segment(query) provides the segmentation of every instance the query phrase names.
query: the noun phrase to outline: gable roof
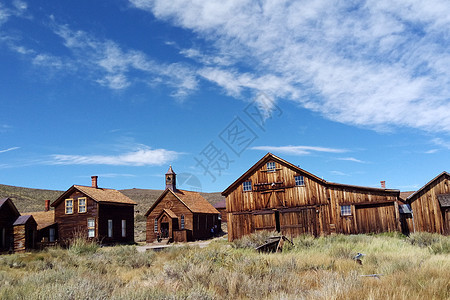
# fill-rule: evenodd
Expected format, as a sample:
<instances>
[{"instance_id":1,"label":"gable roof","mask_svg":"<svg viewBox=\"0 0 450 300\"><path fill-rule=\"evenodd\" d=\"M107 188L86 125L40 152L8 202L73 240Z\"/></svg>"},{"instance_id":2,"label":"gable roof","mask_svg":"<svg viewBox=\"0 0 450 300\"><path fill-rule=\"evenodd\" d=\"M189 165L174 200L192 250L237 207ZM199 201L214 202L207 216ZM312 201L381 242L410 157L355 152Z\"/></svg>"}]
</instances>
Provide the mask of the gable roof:
<instances>
[{"instance_id":1,"label":"gable roof","mask_svg":"<svg viewBox=\"0 0 450 300\"><path fill-rule=\"evenodd\" d=\"M164 208L158 217L158 219L162 216L160 215L167 214L170 218L174 219L177 218L177 215L171 210L167 208Z\"/></svg>"},{"instance_id":2,"label":"gable roof","mask_svg":"<svg viewBox=\"0 0 450 300\"><path fill-rule=\"evenodd\" d=\"M418 190L412 194L407 197L408 202L409 201L417 195L427 187L442 176L446 176L450 177L450 174L448 172L444 171L431 180Z\"/></svg>"},{"instance_id":3,"label":"gable roof","mask_svg":"<svg viewBox=\"0 0 450 300\"><path fill-rule=\"evenodd\" d=\"M19 225L23 225L27 223L29 220L33 220L34 222L34 220L33 216L29 215L21 215L23 216L19 216L13 224L13 226Z\"/></svg>"},{"instance_id":4,"label":"gable roof","mask_svg":"<svg viewBox=\"0 0 450 300\"><path fill-rule=\"evenodd\" d=\"M37 230L40 230L56 223L54 219L54 210L50 210L48 211L28 212L25 214L32 215L35 220L37 224Z\"/></svg>"},{"instance_id":5,"label":"gable roof","mask_svg":"<svg viewBox=\"0 0 450 300\"><path fill-rule=\"evenodd\" d=\"M309 176L322 183L326 183L326 181L320 178L315 175L304 170L299 167L288 162L269 152L256 163L248 170L228 187L222 193L223 196L227 196L229 194L247 178L251 174L261 167L261 166L269 161L275 161L283 165L285 165L297 171L298 172L303 173Z\"/></svg>"},{"instance_id":6,"label":"gable roof","mask_svg":"<svg viewBox=\"0 0 450 300\"><path fill-rule=\"evenodd\" d=\"M9 205L12 210L14 211L17 216L20 216L20 214L16 207L10 198L2 198L4 199L0 199L0 208L1 208L5 205Z\"/></svg>"},{"instance_id":7,"label":"gable roof","mask_svg":"<svg viewBox=\"0 0 450 300\"><path fill-rule=\"evenodd\" d=\"M399 196L401 200L405 200L411 195L415 193L415 191L403 191L405 192L400 192L400 196Z\"/></svg>"},{"instance_id":8,"label":"gable roof","mask_svg":"<svg viewBox=\"0 0 450 300\"><path fill-rule=\"evenodd\" d=\"M346 187L354 189L371 190L375 191L390 192L399 193L399 190L381 188L367 187L350 185L337 183L329 182L313 174L308 172L301 168L295 165L284 160L269 152L234 182L226 189L222 193L223 197L228 195L247 178L264 164L270 161L275 161L309 177L312 178L321 183L328 186L337 186Z\"/></svg>"},{"instance_id":9,"label":"gable roof","mask_svg":"<svg viewBox=\"0 0 450 300\"><path fill-rule=\"evenodd\" d=\"M226 208L226 199L223 199L213 205L216 209L219 209Z\"/></svg>"},{"instance_id":10,"label":"gable roof","mask_svg":"<svg viewBox=\"0 0 450 300\"><path fill-rule=\"evenodd\" d=\"M450 194L440 194L442 195L437 195L438 200L442 208L443 207L450 207Z\"/></svg>"},{"instance_id":11,"label":"gable roof","mask_svg":"<svg viewBox=\"0 0 450 300\"><path fill-rule=\"evenodd\" d=\"M112 203L134 205L138 204L120 192L114 189L109 189L89 187L87 186L74 185L65 192L56 200L51 204L52 208L56 206L75 190L77 190L93 199L95 201L101 203Z\"/></svg>"},{"instance_id":12,"label":"gable roof","mask_svg":"<svg viewBox=\"0 0 450 300\"><path fill-rule=\"evenodd\" d=\"M175 192L170 189L166 189L155 202L146 213L145 216L148 216L150 213L164 197L167 193L171 193L192 212L195 213L219 214L219 212L202 196L197 192L188 191L177 189Z\"/></svg>"}]
</instances>

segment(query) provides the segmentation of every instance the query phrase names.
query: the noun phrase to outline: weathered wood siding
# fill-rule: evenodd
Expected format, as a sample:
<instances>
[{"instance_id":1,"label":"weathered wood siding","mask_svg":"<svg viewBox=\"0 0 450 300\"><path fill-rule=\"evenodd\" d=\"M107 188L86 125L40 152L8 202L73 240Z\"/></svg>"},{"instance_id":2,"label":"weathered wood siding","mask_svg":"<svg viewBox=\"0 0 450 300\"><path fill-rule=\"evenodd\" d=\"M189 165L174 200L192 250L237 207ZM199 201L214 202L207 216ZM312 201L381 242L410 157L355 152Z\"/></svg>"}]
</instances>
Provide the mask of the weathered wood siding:
<instances>
[{"instance_id":1,"label":"weathered wood siding","mask_svg":"<svg viewBox=\"0 0 450 300\"><path fill-rule=\"evenodd\" d=\"M414 225L416 232L421 231L438 233L443 234L449 234L448 229L450 226L450 220L448 210L441 208L437 195L450 193L450 179L448 175L444 174L432 182L409 200L410 201L414 216Z\"/></svg>"},{"instance_id":2,"label":"weathered wood siding","mask_svg":"<svg viewBox=\"0 0 450 300\"><path fill-rule=\"evenodd\" d=\"M13 230L14 232L14 252L18 253L23 252L34 249L36 246L36 236L37 238L36 228L37 226L33 219L25 224L21 225L16 225Z\"/></svg>"},{"instance_id":3,"label":"weathered wood siding","mask_svg":"<svg viewBox=\"0 0 450 300\"><path fill-rule=\"evenodd\" d=\"M193 216L192 212L171 193L169 191L164 197L150 213L147 217L146 226L146 240L148 244L156 240L157 235L154 231L154 226L155 220L162 213L163 209L167 208L173 211L176 215L178 219L178 224L181 225L181 215L184 215L185 219L185 229L193 231L194 227L193 220ZM158 230L160 230L160 220L158 220ZM174 228L171 230L177 230L181 228Z\"/></svg>"},{"instance_id":4,"label":"weathered wood siding","mask_svg":"<svg viewBox=\"0 0 450 300\"><path fill-rule=\"evenodd\" d=\"M330 232L329 221L330 216L326 194L326 189L322 182L305 173L299 172L275 160L275 171L267 171L267 161L242 181L252 181L252 191L243 191L243 184L238 185L226 198L228 235L230 241L260 230L278 230L286 235L293 236L305 233L317 235ZM296 187L295 176L304 176L304 185Z\"/></svg>"},{"instance_id":5,"label":"weathered wood siding","mask_svg":"<svg viewBox=\"0 0 450 300\"><path fill-rule=\"evenodd\" d=\"M330 185L328 188L328 197L330 200L331 222L331 227L335 228L335 232L339 233L348 234L395 231L400 231L400 217L396 201L398 198L398 192L383 191L375 189L367 189L341 185ZM341 216L341 205L351 205L351 216Z\"/></svg>"},{"instance_id":6,"label":"weathered wood siding","mask_svg":"<svg viewBox=\"0 0 450 300\"><path fill-rule=\"evenodd\" d=\"M0 209L0 251L6 251L13 250L14 237L13 236L13 226L14 221L18 218L20 214L13 210L6 202Z\"/></svg>"},{"instance_id":7,"label":"weathered wood siding","mask_svg":"<svg viewBox=\"0 0 450 300\"><path fill-rule=\"evenodd\" d=\"M65 200L60 202L55 208L55 221L58 225L58 235L60 242L64 244L67 243L76 236L82 236L87 238L87 220L91 218L95 218L96 233L95 237L99 237L98 233L98 207L97 202L88 197L79 191L75 191L65 198L67 199L73 199L73 214L65 214ZM78 198L83 198L86 197L87 207L87 211L84 213L78 213Z\"/></svg>"}]
</instances>

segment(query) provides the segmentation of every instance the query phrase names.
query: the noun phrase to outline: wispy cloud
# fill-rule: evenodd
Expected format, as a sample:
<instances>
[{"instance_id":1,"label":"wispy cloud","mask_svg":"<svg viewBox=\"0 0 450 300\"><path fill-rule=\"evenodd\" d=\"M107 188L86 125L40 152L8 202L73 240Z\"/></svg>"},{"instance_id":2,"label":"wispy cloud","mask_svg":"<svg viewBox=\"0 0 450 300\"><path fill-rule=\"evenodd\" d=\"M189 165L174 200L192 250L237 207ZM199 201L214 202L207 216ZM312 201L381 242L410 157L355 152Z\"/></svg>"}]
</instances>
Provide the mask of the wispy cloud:
<instances>
[{"instance_id":1,"label":"wispy cloud","mask_svg":"<svg viewBox=\"0 0 450 300\"><path fill-rule=\"evenodd\" d=\"M367 163L364 161L360 160L353 157L344 157L342 158L337 158L337 160L348 161L360 163Z\"/></svg>"},{"instance_id":2,"label":"wispy cloud","mask_svg":"<svg viewBox=\"0 0 450 300\"><path fill-rule=\"evenodd\" d=\"M314 152L337 153L343 153L348 151L344 149L331 148L312 146L257 146L250 149L255 150L259 150L284 154L291 155L309 155Z\"/></svg>"},{"instance_id":3,"label":"wispy cloud","mask_svg":"<svg viewBox=\"0 0 450 300\"><path fill-rule=\"evenodd\" d=\"M70 155L56 154L51 156L52 159L50 163L54 164L69 165L104 165L127 166L141 166L162 165L177 159L180 153L164 149L157 149L144 148L118 155Z\"/></svg>"},{"instance_id":4,"label":"wispy cloud","mask_svg":"<svg viewBox=\"0 0 450 300\"><path fill-rule=\"evenodd\" d=\"M7 149L1 150L0 149L0 153L3 153L15 150L20 149L20 147L12 147Z\"/></svg>"},{"instance_id":5,"label":"wispy cloud","mask_svg":"<svg viewBox=\"0 0 450 300\"><path fill-rule=\"evenodd\" d=\"M371 0L363 2L345 1L235 1L206 1L184 0L175 2L164 0L129 0L135 7L150 12L158 18L192 31L208 43L207 60L203 60L202 50L197 49L185 50L184 55L198 59L205 67L198 70L201 77L220 86L231 95L235 96L247 89L258 92L264 92L279 99L289 99L334 121L381 130L399 127L408 127L431 131L450 132L450 55L448 51L450 19L450 2L437 0L427 1L409 0L393 3L387 0ZM214 61L214 56L220 59L226 54L228 66Z\"/></svg>"},{"instance_id":6,"label":"wispy cloud","mask_svg":"<svg viewBox=\"0 0 450 300\"><path fill-rule=\"evenodd\" d=\"M432 149L427 151L423 152L426 154L433 154L439 151L438 149Z\"/></svg>"},{"instance_id":7,"label":"wispy cloud","mask_svg":"<svg viewBox=\"0 0 450 300\"><path fill-rule=\"evenodd\" d=\"M443 140L445 139L439 138L434 138L436 139L432 139L432 143L434 143L436 145L446 149L450 150L450 142L448 141Z\"/></svg>"},{"instance_id":8,"label":"wispy cloud","mask_svg":"<svg viewBox=\"0 0 450 300\"><path fill-rule=\"evenodd\" d=\"M350 175L343 172L339 171L332 170L334 171L330 171L331 174L341 176L348 176Z\"/></svg>"}]
</instances>

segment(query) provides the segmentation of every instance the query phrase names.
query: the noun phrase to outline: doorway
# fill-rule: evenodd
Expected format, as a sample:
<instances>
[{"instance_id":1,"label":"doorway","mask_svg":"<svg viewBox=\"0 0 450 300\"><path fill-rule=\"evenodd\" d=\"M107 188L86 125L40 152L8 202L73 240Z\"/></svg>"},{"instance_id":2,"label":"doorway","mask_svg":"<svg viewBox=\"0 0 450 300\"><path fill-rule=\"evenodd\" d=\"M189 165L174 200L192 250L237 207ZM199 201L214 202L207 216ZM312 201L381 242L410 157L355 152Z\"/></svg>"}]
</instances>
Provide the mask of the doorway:
<instances>
[{"instance_id":1,"label":"doorway","mask_svg":"<svg viewBox=\"0 0 450 300\"><path fill-rule=\"evenodd\" d=\"M161 223L161 238L168 238L169 236L169 223L165 222L163 223Z\"/></svg>"},{"instance_id":2,"label":"doorway","mask_svg":"<svg viewBox=\"0 0 450 300\"><path fill-rule=\"evenodd\" d=\"M275 217L276 231L279 232L281 231L280 220L280 213L279 211L275 211Z\"/></svg>"}]
</instances>

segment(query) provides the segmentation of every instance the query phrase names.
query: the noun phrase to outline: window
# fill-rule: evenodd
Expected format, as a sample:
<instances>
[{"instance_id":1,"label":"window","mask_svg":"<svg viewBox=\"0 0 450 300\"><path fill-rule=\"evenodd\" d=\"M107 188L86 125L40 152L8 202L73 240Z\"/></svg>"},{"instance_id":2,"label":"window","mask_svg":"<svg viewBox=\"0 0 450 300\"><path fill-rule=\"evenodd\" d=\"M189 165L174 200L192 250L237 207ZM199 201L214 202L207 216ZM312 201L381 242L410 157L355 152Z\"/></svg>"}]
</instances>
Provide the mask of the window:
<instances>
[{"instance_id":1,"label":"window","mask_svg":"<svg viewBox=\"0 0 450 300\"><path fill-rule=\"evenodd\" d=\"M275 172L276 170L275 162L268 162L266 165L268 173L269 172Z\"/></svg>"},{"instance_id":2,"label":"window","mask_svg":"<svg viewBox=\"0 0 450 300\"><path fill-rule=\"evenodd\" d=\"M88 233L88 237L91 238L95 237L95 219L91 218L87 220Z\"/></svg>"},{"instance_id":3,"label":"window","mask_svg":"<svg viewBox=\"0 0 450 300\"><path fill-rule=\"evenodd\" d=\"M126 237L126 220L122 220L121 225L122 223L122 237Z\"/></svg>"},{"instance_id":4,"label":"window","mask_svg":"<svg viewBox=\"0 0 450 300\"><path fill-rule=\"evenodd\" d=\"M305 185L304 181L304 177L302 176L295 176L295 185L298 186L303 186Z\"/></svg>"},{"instance_id":5,"label":"window","mask_svg":"<svg viewBox=\"0 0 450 300\"><path fill-rule=\"evenodd\" d=\"M108 219L108 237L111 238L113 237L113 221L112 219Z\"/></svg>"},{"instance_id":6,"label":"window","mask_svg":"<svg viewBox=\"0 0 450 300\"><path fill-rule=\"evenodd\" d=\"M66 199L65 204L65 213L68 214L73 214L73 199Z\"/></svg>"},{"instance_id":7,"label":"window","mask_svg":"<svg viewBox=\"0 0 450 300\"><path fill-rule=\"evenodd\" d=\"M351 210L351 206L349 205L341 205L341 216L351 216L352 214Z\"/></svg>"},{"instance_id":8,"label":"window","mask_svg":"<svg viewBox=\"0 0 450 300\"><path fill-rule=\"evenodd\" d=\"M185 219L184 215L181 215L181 222L180 226L181 224L181 229L185 229Z\"/></svg>"},{"instance_id":9,"label":"window","mask_svg":"<svg viewBox=\"0 0 450 300\"><path fill-rule=\"evenodd\" d=\"M55 228L49 228L49 242L54 242L55 240Z\"/></svg>"},{"instance_id":10,"label":"window","mask_svg":"<svg viewBox=\"0 0 450 300\"><path fill-rule=\"evenodd\" d=\"M251 191L252 189L251 181L247 181L243 183L243 189L244 193L246 191Z\"/></svg>"},{"instance_id":11,"label":"window","mask_svg":"<svg viewBox=\"0 0 450 300\"><path fill-rule=\"evenodd\" d=\"M81 213L85 213L86 211L86 198L78 198L78 212Z\"/></svg>"},{"instance_id":12,"label":"window","mask_svg":"<svg viewBox=\"0 0 450 300\"><path fill-rule=\"evenodd\" d=\"M158 220L156 217L154 220L154 232L157 233L158 231Z\"/></svg>"}]
</instances>

